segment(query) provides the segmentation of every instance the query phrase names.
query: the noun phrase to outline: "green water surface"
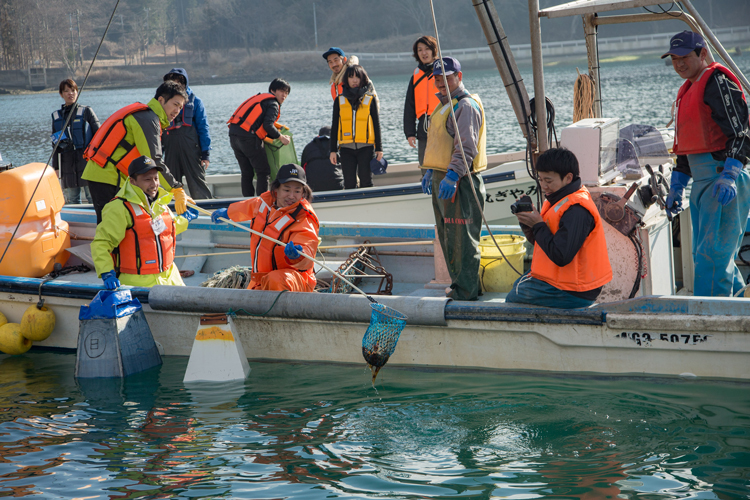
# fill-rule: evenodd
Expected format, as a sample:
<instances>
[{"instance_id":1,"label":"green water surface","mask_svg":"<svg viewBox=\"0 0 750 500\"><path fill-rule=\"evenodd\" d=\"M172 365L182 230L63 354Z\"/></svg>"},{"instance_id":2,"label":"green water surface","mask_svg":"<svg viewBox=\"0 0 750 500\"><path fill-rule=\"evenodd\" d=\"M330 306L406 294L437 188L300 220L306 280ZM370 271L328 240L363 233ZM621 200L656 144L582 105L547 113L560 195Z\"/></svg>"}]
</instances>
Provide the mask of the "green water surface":
<instances>
[{"instance_id":1,"label":"green water surface","mask_svg":"<svg viewBox=\"0 0 750 500\"><path fill-rule=\"evenodd\" d=\"M750 400L747 384L689 379L617 378L489 372L455 372L383 368L374 389L368 372L360 367L255 362L245 383L183 385L186 357L167 357L161 367L123 380L75 380L75 354L37 352L15 357L0 355L0 497L107 499L142 498L364 498L665 499L725 499L750 497Z\"/></svg>"}]
</instances>

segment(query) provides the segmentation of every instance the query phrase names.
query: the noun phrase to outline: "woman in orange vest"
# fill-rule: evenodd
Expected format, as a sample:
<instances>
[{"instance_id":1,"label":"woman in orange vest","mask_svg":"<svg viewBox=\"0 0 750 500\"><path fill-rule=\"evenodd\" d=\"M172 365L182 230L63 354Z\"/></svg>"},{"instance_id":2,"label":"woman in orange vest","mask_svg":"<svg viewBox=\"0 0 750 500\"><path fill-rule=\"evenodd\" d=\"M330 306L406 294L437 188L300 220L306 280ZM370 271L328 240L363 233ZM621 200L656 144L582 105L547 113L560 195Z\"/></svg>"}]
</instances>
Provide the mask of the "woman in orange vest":
<instances>
[{"instance_id":1,"label":"woman in orange vest","mask_svg":"<svg viewBox=\"0 0 750 500\"><path fill-rule=\"evenodd\" d=\"M221 218L230 219L237 222L250 221L250 228L286 243L283 247L255 234L251 236L250 245L252 260L252 280L247 289L262 290L282 290L308 292L314 291L316 280L313 267L313 262L301 255L315 256L318 244L319 221L310 203L312 199L312 191L307 184L304 168L294 164L287 164L280 168L270 190L256 197L229 205L229 207L216 210L212 215L212 222L222 224Z\"/></svg>"},{"instance_id":2,"label":"woman in orange vest","mask_svg":"<svg viewBox=\"0 0 750 500\"><path fill-rule=\"evenodd\" d=\"M420 167L423 162L427 140L428 119L434 109L440 102L437 96L438 91L434 84L433 69L433 62L438 59L437 42L433 36L422 36L413 43L413 55L418 64L409 82L404 107L404 132L410 147L418 147L418 155Z\"/></svg>"},{"instance_id":3,"label":"woman in orange vest","mask_svg":"<svg viewBox=\"0 0 750 500\"><path fill-rule=\"evenodd\" d=\"M563 309L587 307L593 304L603 288L613 277L601 218L588 190L581 184L578 161L573 153L563 148L554 148L546 151L538 158L536 167L539 181L546 198L540 214L532 205L532 210L515 213L528 240L535 245L530 272L516 280L505 302L525 303Z\"/></svg>"},{"instance_id":4,"label":"woman in orange vest","mask_svg":"<svg viewBox=\"0 0 750 500\"><path fill-rule=\"evenodd\" d=\"M355 64L345 70L343 92L334 101L331 135L330 161L333 165L337 165L337 151L340 153L345 189L352 189L373 186L370 164L374 157L379 162L383 158L378 98L364 68Z\"/></svg>"}]
</instances>

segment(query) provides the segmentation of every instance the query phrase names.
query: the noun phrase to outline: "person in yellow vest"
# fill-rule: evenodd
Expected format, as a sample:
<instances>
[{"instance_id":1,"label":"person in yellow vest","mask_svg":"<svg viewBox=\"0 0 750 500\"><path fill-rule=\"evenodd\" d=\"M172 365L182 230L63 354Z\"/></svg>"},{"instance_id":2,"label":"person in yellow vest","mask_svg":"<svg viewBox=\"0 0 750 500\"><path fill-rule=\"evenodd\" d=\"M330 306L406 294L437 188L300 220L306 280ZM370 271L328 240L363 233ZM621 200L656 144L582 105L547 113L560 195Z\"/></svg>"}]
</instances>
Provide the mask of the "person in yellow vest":
<instances>
[{"instance_id":1,"label":"person in yellow vest","mask_svg":"<svg viewBox=\"0 0 750 500\"><path fill-rule=\"evenodd\" d=\"M403 126L405 135L409 144L412 148L418 147L418 157L420 166L423 160L426 146L428 121L430 115L439 103L433 73L433 64L437 58L437 40L431 36L422 36L413 43L413 55L418 65L409 81L404 106Z\"/></svg>"},{"instance_id":2,"label":"person in yellow vest","mask_svg":"<svg viewBox=\"0 0 750 500\"><path fill-rule=\"evenodd\" d=\"M370 164L374 157L379 163L383 157L378 98L364 68L354 64L346 69L342 94L334 100L330 146L330 162L334 165L338 164L337 151L340 153L345 189L353 189L358 187L358 178L360 188L373 186Z\"/></svg>"},{"instance_id":3,"label":"person in yellow vest","mask_svg":"<svg viewBox=\"0 0 750 500\"><path fill-rule=\"evenodd\" d=\"M159 175L165 168L146 155L133 159L128 168L129 182L124 183L114 199L104 206L102 213L102 221L97 227L95 237L91 245L91 251L97 274L103 280L106 289L115 289L122 285L149 287L155 285L184 285L177 267L174 262L175 246L175 236L187 229L189 222L199 216L195 209L189 208L181 215L173 215L167 206L173 195L159 186Z\"/></svg>"},{"instance_id":4,"label":"person in yellow vest","mask_svg":"<svg viewBox=\"0 0 750 500\"><path fill-rule=\"evenodd\" d=\"M539 213L531 203L531 211L520 211L515 214L529 242L535 244L530 272L516 280L505 301L565 309L587 307L594 304L604 285L612 280L612 272L601 218L588 190L580 181L578 160L572 152L564 148L554 148L546 151L538 158L536 168L539 182L546 199Z\"/></svg>"},{"instance_id":5,"label":"person in yellow vest","mask_svg":"<svg viewBox=\"0 0 750 500\"><path fill-rule=\"evenodd\" d=\"M434 63L433 73L439 94L440 103L430 116L425 154L421 167L424 171L422 187L424 194L431 194L438 236L452 282L450 288L446 290L446 295L456 300L476 300L480 292L478 275L481 255L478 246L480 236L485 195L484 183L479 173L487 168L486 143L486 122L482 104L478 95L469 93L464 87L462 81L461 64L454 58L446 57ZM471 183L476 191L479 203L475 200ZM457 129L451 116L451 108L454 112Z\"/></svg>"}]
</instances>

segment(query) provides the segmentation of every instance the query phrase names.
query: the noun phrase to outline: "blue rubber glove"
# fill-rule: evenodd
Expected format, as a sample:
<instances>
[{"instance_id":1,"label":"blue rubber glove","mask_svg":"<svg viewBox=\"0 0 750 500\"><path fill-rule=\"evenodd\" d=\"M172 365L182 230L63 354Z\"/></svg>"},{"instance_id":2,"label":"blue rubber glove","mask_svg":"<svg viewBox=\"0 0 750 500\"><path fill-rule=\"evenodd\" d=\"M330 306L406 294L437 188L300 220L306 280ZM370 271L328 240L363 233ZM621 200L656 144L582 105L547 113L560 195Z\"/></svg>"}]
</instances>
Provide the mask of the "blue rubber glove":
<instances>
[{"instance_id":1,"label":"blue rubber glove","mask_svg":"<svg viewBox=\"0 0 750 500\"><path fill-rule=\"evenodd\" d=\"M433 170L431 169L427 169L424 174L421 181L422 190L424 194L431 195L432 191L432 187L431 186L432 182Z\"/></svg>"},{"instance_id":2,"label":"blue rubber glove","mask_svg":"<svg viewBox=\"0 0 750 500\"><path fill-rule=\"evenodd\" d=\"M669 192L666 199L666 211L674 215L676 215L683 210L682 206L682 202L684 191L690 179L690 176L684 173L677 171L672 171Z\"/></svg>"},{"instance_id":3,"label":"blue rubber glove","mask_svg":"<svg viewBox=\"0 0 750 500\"><path fill-rule=\"evenodd\" d=\"M102 274L101 277L107 290L115 290L120 287L120 283L116 276L114 269L110 271Z\"/></svg>"},{"instance_id":4,"label":"blue rubber glove","mask_svg":"<svg viewBox=\"0 0 750 500\"><path fill-rule=\"evenodd\" d=\"M744 166L740 161L734 158L729 157L725 159L724 168L719 177L714 184L712 195L717 198L719 202L722 206L726 206L735 198L737 193L735 182Z\"/></svg>"},{"instance_id":5,"label":"blue rubber glove","mask_svg":"<svg viewBox=\"0 0 750 500\"><path fill-rule=\"evenodd\" d=\"M450 199L454 196L456 189L456 183L459 178L458 174L452 170L448 170L445 177L441 182L439 188L438 199Z\"/></svg>"},{"instance_id":6,"label":"blue rubber glove","mask_svg":"<svg viewBox=\"0 0 750 500\"><path fill-rule=\"evenodd\" d=\"M284 252L287 257L291 260L295 260L299 258L302 254L300 253L302 249L302 245L294 245L293 241L289 241L284 248Z\"/></svg>"},{"instance_id":7,"label":"blue rubber glove","mask_svg":"<svg viewBox=\"0 0 750 500\"><path fill-rule=\"evenodd\" d=\"M186 212L180 214L181 216L188 220L188 222L189 222L198 218L199 214L197 210L192 208L188 208Z\"/></svg>"},{"instance_id":8,"label":"blue rubber glove","mask_svg":"<svg viewBox=\"0 0 750 500\"><path fill-rule=\"evenodd\" d=\"M219 218L229 219L228 214L228 209L226 208L216 209L212 214L211 217L212 222L216 224L221 224L224 222L219 220Z\"/></svg>"}]
</instances>

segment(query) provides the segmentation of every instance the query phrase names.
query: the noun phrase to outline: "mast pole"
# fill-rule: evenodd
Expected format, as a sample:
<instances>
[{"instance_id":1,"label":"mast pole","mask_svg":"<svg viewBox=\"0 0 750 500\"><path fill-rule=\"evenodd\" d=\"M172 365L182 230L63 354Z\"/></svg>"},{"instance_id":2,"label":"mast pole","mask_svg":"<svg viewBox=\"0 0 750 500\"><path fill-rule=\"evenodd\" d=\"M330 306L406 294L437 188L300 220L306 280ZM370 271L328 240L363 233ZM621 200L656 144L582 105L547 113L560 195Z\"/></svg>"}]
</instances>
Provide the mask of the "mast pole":
<instances>
[{"instance_id":1,"label":"mast pole","mask_svg":"<svg viewBox=\"0 0 750 500\"><path fill-rule=\"evenodd\" d=\"M595 118L602 118L602 113L601 90L599 68L599 61L597 39L597 27L595 14L586 14L582 16L587 53L589 74L594 82L594 90L593 113Z\"/></svg>"},{"instance_id":2,"label":"mast pole","mask_svg":"<svg viewBox=\"0 0 750 500\"><path fill-rule=\"evenodd\" d=\"M533 76L534 84L535 103L537 130L538 153L542 153L550 148L547 139L547 122L545 90L544 84L541 33L541 29L539 17L539 5L538 0L528 0L529 13Z\"/></svg>"}]
</instances>

